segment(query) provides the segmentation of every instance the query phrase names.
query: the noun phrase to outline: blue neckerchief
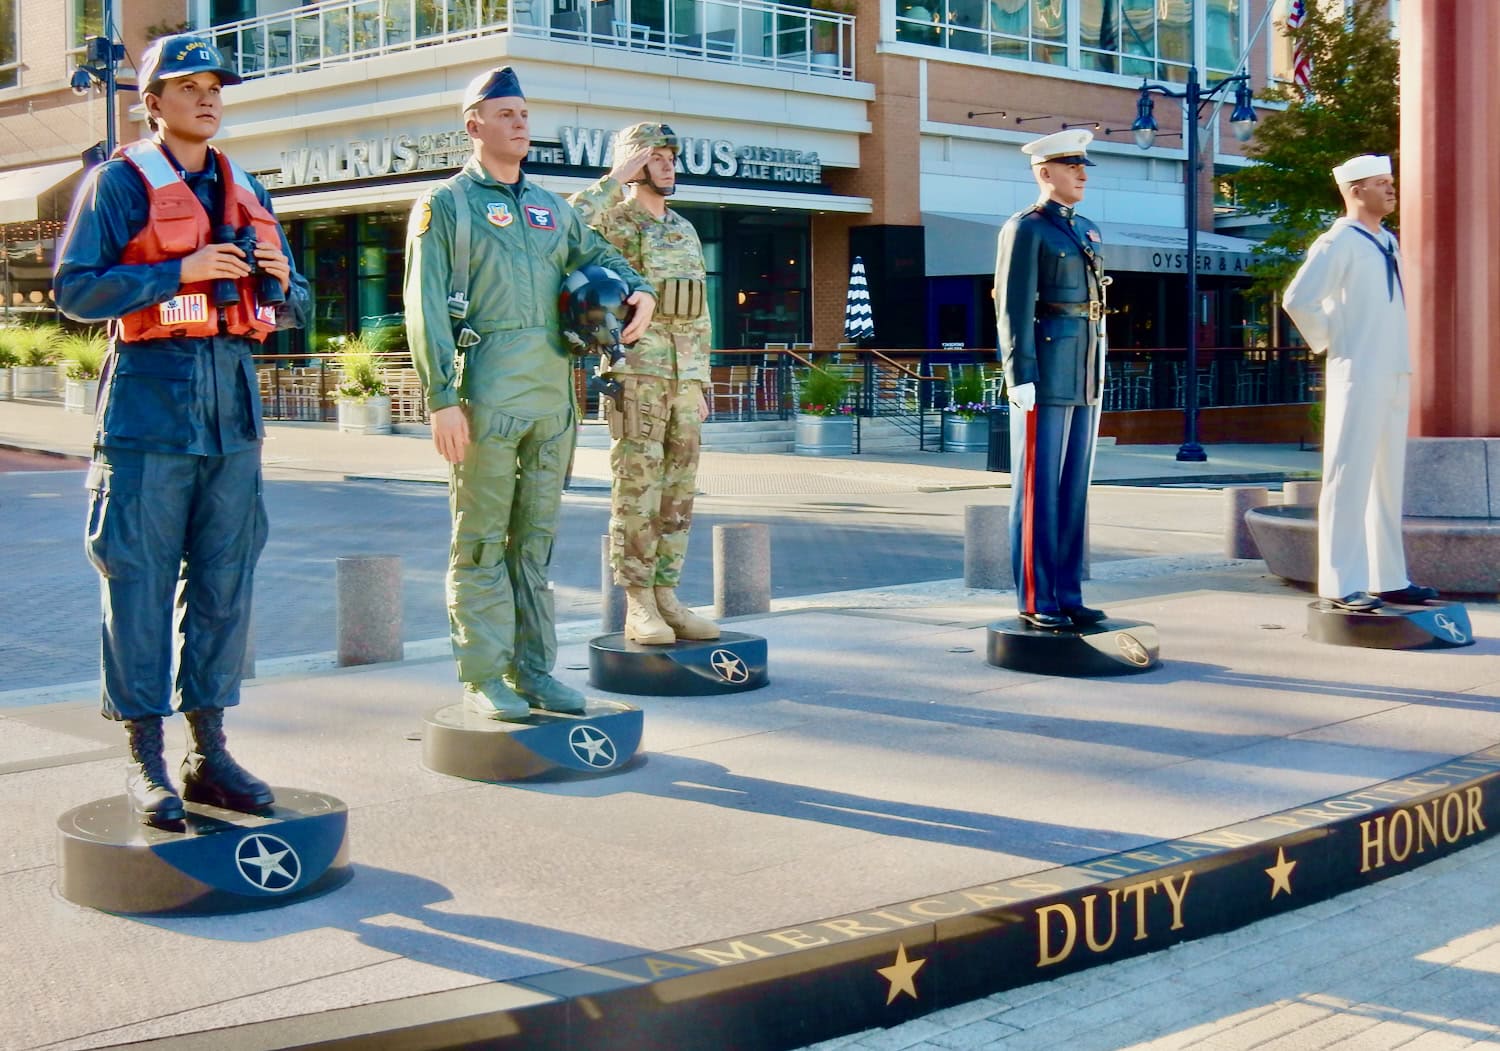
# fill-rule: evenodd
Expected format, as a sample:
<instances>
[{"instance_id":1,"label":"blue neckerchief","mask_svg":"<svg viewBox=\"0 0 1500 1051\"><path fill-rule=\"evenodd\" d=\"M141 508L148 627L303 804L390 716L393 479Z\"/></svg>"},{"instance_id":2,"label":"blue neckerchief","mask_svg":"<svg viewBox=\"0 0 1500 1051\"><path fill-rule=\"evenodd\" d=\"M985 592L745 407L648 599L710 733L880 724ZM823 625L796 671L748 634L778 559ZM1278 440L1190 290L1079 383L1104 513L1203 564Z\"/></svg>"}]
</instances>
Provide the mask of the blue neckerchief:
<instances>
[{"instance_id":1,"label":"blue neckerchief","mask_svg":"<svg viewBox=\"0 0 1500 1051\"><path fill-rule=\"evenodd\" d=\"M1401 278L1395 247L1388 241L1377 237L1358 224L1351 224L1351 228L1372 242L1384 255L1386 263L1389 301L1394 301L1396 289L1400 287L1404 302L1404 285Z\"/></svg>"}]
</instances>

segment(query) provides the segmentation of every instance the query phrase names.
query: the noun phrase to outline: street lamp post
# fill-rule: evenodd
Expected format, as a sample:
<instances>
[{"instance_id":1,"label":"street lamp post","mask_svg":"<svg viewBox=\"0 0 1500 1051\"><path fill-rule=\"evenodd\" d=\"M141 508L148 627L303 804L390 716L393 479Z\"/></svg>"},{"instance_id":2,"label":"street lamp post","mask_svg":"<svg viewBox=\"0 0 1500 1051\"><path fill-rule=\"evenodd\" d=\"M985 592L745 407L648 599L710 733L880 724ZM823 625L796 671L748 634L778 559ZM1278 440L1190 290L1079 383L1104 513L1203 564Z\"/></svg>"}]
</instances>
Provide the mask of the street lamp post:
<instances>
[{"instance_id":1,"label":"street lamp post","mask_svg":"<svg viewBox=\"0 0 1500 1051\"><path fill-rule=\"evenodd\" d=\"M1198 355L1197 224L1199 152L1199 120L1201 106L1214 98L1231 84L1235 85L1235 104L1230 117L1231 127L1239 141L1249 140L1255 121L1248 72L1240 72L1202 87L1195 66L1190 68L1185 90L1177 91L1163 85L1143 81L1140 91L1137 114L1132 129L1137 145L1144 150L1153 146L1157 131L1152 93L1185 100L1187 169L1185 219L1187 242L1187 289L1188 307L1184 385L1184 440L1176 455L1178 461L1204 462L1208 457L1198 439L1198 402L1197 359Z\"/></svg>"},{"instance_id":2,"label":"street lamp post","mask_svg":"<svg viewBox=\"0 0 1500 1051\"><path fill-rule=\"evenodd\" d=\"M124 45L115 41L111 0L105 0L102 13L102 36L91 37L86 41L85 60L75 70L70 81L71 90L79 96L86 96L94 86L102 87L106 108L106 129L102 157L96 157L100 162L112 155L116 144L116 94L118 86L115 76L116 67L125 57ZM90 151L99 149L96 144Z\"/></svg>"}]
</instances>

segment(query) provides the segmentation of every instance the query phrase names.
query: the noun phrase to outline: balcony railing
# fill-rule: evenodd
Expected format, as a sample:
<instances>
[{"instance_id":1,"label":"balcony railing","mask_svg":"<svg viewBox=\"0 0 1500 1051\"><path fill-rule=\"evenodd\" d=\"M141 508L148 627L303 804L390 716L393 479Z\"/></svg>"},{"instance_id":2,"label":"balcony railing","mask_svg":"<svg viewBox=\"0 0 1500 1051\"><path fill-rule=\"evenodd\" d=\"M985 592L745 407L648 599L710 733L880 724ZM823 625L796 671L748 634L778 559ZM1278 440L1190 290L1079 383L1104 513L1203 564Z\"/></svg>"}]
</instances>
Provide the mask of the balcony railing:
<instances>
[{"instance_id":1,"label":"balcony railing","mask_svg":"<svg viewBox=\"0 0 1500 1051\"><path fill-rule=\"evenodd\" d=\"M246 80L326 67L330 65L469 39L507 33L663 56L854 79L854 16L759 0L678 0L670 4L633 5L629 0L326 0L279 13L222 24L211 30L216 44Z\"/></svg>"}]
</instances>

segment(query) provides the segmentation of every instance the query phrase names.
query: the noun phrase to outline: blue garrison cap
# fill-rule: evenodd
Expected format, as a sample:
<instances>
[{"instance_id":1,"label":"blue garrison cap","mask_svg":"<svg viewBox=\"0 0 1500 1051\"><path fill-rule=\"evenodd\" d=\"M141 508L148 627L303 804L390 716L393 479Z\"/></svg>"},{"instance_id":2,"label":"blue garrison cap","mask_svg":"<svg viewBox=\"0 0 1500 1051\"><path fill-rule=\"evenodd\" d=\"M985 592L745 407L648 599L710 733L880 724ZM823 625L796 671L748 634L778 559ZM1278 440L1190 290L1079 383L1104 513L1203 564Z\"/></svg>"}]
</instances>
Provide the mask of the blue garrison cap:
<instances>
[{"instance_id":1,"label":"blue garrison cap","mask_svg":"<svg viewBox=\"0 0 1500 1051\"><path fill-rule=\"evenodd\" d=\"M465 112L487 99L510 97L524 97L517 77L512 67L504 66L482 73L470 82L465 92L461 112Z\"/></svg>"},{"instance_id":2,"label":"blue garrison cap","mask_svg":"<svg viewBox=\"0 0 1500 1051\"><path fill-rule=\"evenodd\" d=\"M138 69L139 91L158 93L162 81L206 72L217 74L221 84L232 85L241 83L242 79L216 47L206 38L191 34L178 34L160 38L152 43L145 51Z\"/></svg>"}]
</instances>

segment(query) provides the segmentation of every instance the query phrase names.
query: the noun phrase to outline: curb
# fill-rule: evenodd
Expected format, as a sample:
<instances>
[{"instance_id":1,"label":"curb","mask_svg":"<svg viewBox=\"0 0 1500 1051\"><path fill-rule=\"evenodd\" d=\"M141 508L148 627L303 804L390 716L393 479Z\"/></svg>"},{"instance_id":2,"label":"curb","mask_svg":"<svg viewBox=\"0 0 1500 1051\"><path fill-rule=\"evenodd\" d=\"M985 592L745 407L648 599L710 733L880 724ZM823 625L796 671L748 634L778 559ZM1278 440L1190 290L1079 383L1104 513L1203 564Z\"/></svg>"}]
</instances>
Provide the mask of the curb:
<instances>
[{"instance_id":1,"label":"curb","mask_svg":"<svg viewBox=\"0 0 1500 1051\"><path fill-rule=\"evenodd\" d=\"M463 989L131 1045L159 1048L313 1048L376 1038L416 1049L473 1046L507 1049L787 1049L901 1022L1001 991L1149 953L1295 909L1400 874L1489 838L1500 817L1500 744L1402 777L1225 827L1010 879L776 930Z\"/></svg>"}]
</instances>

